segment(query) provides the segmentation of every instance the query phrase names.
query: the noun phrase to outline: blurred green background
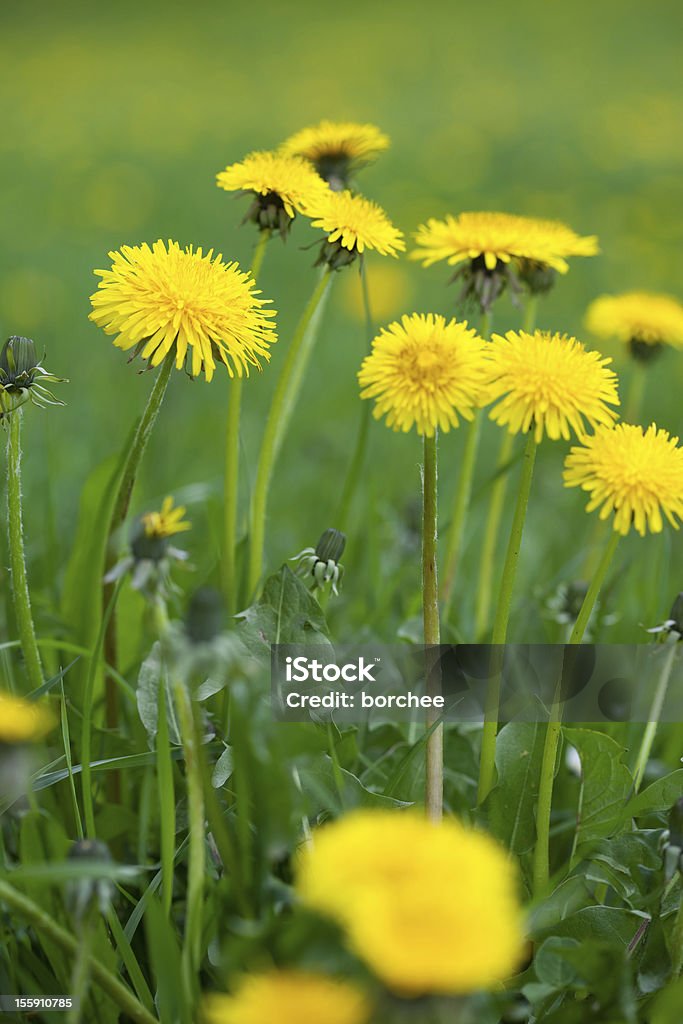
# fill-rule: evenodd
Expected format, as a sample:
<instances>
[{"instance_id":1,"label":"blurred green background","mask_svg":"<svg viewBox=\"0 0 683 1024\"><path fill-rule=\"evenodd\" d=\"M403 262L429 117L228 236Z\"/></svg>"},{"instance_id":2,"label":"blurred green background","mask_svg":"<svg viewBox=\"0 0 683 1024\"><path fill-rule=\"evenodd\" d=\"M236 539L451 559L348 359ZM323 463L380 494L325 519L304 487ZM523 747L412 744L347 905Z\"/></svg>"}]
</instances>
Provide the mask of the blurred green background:
<instances>
[{"instance_id":1,"label":"blurred green background","mask_svg":"<svg viewBox=\"0 0 683 1024\"><path fill-rule=\"evenodd\" d=\"M161 237L213 248L248 265L254 241L253 229L239 226L245 204L214 187L215 173L253 148L273 148L288 134L323 117L372 121L390 134L393 148L359 178L359 188L382 204L406 234L427 216L469 209L499 209L563 219L581 233L599 235L602 255L576 261L541 308L540 326L581 334L586 302L602 291L641 287L681 294L683 150L680 54L683 9L677 0L580 0L576 2L364 2L156 3L77 4L4 1L0 9L0 75L3 115L0 136L0 330L31 335L48 354L47 367L72 381L58 389L68 408L30 411L26 419L26 525L34 577L52 589L74 533L79 494L89 470L120 447L151 386L87 318L94 268L106 266L108 249ZM333 518L359 415L355 374L367 344L359 310L360 280L353 270L339 277L297 416L277 471L270 510L269 561L273 566L315 540ZM343 612L347 629L368 621L367 605L392 607L394 623L414 612L411 583L418 584L414 505L418 492L419 441L374 425L366 486L350 532ZM218 373L212 385L175 375L134 501L137 512L168 492L191 498L211 494L208 515L198 500L190 543L200 578L208 573L216 551L215 524L221 485L226 379ZM566 445L547 443L541 454L519 590L532 596L577 573L593 530L580 495L561 488L560 468ZM265 410L284 350L314 279L311 230L298 223L288 245L272 242L260 284L279 312L280 341L266 373L250 381L245 397L245 467L252 472ZM662 619L683 578L679 539L669 531L664 536L625 543L622 618L609 637L631 639L634 624ZM454 313L445 266L425 271L403 259L389 284L376 280L374 299L378 322L412 309ZM644 418L680 433L683 354L668 353L650 373ZM467 586L477 560L477 531L499 435L492 425L485 439L456 618L466 634L471 601ZM457 432L441 442L442 509L445 523L462 441ZM521 600L514 639L543 637L535 603ZM519 314L505 297L495 314L498 330L519 325ZM375 259L368 263L371 294L376 272L390 261ZM52 535L62 556L44 558ZM614 347L625 380L630 369ZM405 579L409 600L395 597Z\"/></svg>"}]
</instances>

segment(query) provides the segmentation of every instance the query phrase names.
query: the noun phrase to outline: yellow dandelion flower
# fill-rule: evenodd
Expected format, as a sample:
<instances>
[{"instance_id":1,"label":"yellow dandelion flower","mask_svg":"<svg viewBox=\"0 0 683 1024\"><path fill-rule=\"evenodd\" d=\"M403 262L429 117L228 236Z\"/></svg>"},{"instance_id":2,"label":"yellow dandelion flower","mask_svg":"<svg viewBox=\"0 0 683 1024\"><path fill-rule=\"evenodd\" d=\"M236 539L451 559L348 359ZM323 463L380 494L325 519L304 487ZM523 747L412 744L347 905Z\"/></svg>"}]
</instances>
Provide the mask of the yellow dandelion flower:
<instances>
[{"instance_id":1,"label":"yellow dandelion flower","mask_svg":"<svg viewBox=\"0 0 683 1024\"><path fill-rule=\"evenodd\" d=\"M407 433L414 425L421 435L432 437L437 428L445 432L459 424L459 416L469 420L473 419L475 409L484 397L487 378L488 346L466 322L447 321L443 316L432 314L412 314L390 324L373 340L371 354L366 357L358 374L362 399L376 399L373 414L376 419L386 416L387 426Z\"/></svg>"},{"instance_id":2,"label":"yellow dandelion flower","mask_svg":"<svg viewBox=\"0 0 683 1024\"><path fill-rule=\"evenodd\" d=\"M0 691L0 744L20 744L40 740L53 728L55 723L52 715L43 705L16 697L8 693Z\"/></svg>"},{"instance_id":3,"label":"yellow dandelion flower","mask_svg":"<svg viewBox=\"0 0 683 1024\"><path fill-rule=\"evenodd\" d=\"M276 341L275 328L269 321L276 313L263 307L271 300L260 299L251 275L241 272L236 263L223 264L221 255L213 256L213 249L204 255L201 248L181 248L178 243L158 241L152 245L126 246L110 254L112 269L94 271L102 279L91 298L93 310L89 317L109 335L117 335L113 345L124 350L132 350L155 367L174 349L177 370L185 367L194 378L204 372L207 381L212 380L217 360L224 362L230 376L248 374L251 365L261 370L261 361L270 359L269 346Z\"/></svg>"},{"instance_id":4,"label":"yellow dandelion flower","mask_svg":"<svg viewBox=\"0 0 683 1024\"><path fill-rule=\"evenodd\" d=\"M586 316L586 326L590 332L601 338L615 338L625 343L647 349L667 344L683 349L683 304L673 297L661 294L634 291L618 295L604 295L599 297L589 306Z\"/></svg>"},{"instance_id":5,"label":"yellow dandelion flower","mask_svg":"<svg viewBox=\"0 0 683 1024\"><path fill-rule=\"evenodd\" d=\"M333 122L324 119L317 125L300 130L283 143L281 150L284 154L301 156L312 162L320 174L334 187L338 184L343 187L352 171L372 161L390 145L389 138L374 125L349 122Z\"/></svg>"},{"instance_id":6,"label":"yellow dandelion flower","mask_svg":"<svg viewBox=\"0 0 683 1024\"><path fill-rule=\"evenodd\" d=\"M376 251L382 255L396 256L406 248L402 232L395 228L383 210L375 203L361 196L352 194L348 189L337 193L329 189L311 207L312 226L320 228L327 233L327 241L324 246L318 263L326 263L333 269L339 269L353 260L367 249Z\"/></svg>"},{"instance_id":7,"label":"yellow dandelion flower","mask_svg":"<svg viewBox=\"0 0 683 1024\"><path fill-rule=\"evenodd\" d=\"M405 996L433 993L463 993L493 985L510 976L521 963L524 944L523 918L518 900L516 872L504 851L487 835L470 829L451 819L436 824L417 814L361 810L319 830L299 860L296 886L302 902L341 923L354 950L391 989Z\"/></svg>"},{"instance_id":8,"label":"yellow dandelion flower","mask_svg":"<svg viewBox=\"0 0 683 1024\"><path fill-rule=\"evenodd\" d=\"M510 214L490 212L465 212L456 217L449 215L443 220L431 219L419 228L415 235L417 247L409 256L427 266L442 260L457 268L452 280L463 279L463 286L459 301L474 299L483 312L488 312L507 286L517 289L520 281L534 294L546 292L552 287L557 272L564 273L568 270L567 258L576 255L589 256L598 252L595 236L581 237L563 223Z\"/></svg>"},{"instance_id":9,"label":"yellow dandelion flower","mask_svg":"<svg viewBox=\"0 0 683 1024\"><path fill-rule=\"evenodd\" d=\"M612 429L598 428L593 436L584 439L581 447L573 447L566 459L564 478L566 487L579 486L591 495L587 508L588 513L600 508L599 517L604 520L614 513L613 528L619 534L626 535L633 526L642 537L648 531L658 534L663 528L662 512L674 528L678 528L677 520L683 518L683 449L679 445L679 439L653 424L645 431L638 425L618 424Z\"/></svg>"},{"instance_id":10,"label":"yellow dandelion flower","mask_svg":"<svg viewBox=\"0 0 683 1024\"><path fill-rule=\"evenodd\" d=\"M559 222L497 212L465 212L457 216L447 215L444 220L431 219L419 227L415 235L417 248L410 253L410 258L421 261L425 267L444 259L451 265L481 258L487 270L492 271L499 262L506 264L514 260L524 260L547 266L561 273L568 271L567 258L574 255L590 256L598 252L596 236L580 237L570 228Z\"/></svg>"},{"instance_id":11,"label":"yellow dandelion flower","mask_svg":"<svg viewBox=\"0 0 683 1024\"><path fill-rule=\"evenodd\" d=\"M253 194L254 200L244 219L254 221L261 229L286 231L297 213L306 213L312 202L322 193L328 191L328 186L308 161L299 156L267 151L252 152L241 161L230 165L217 175L217 186L227 191L236 191Z\"/></svg>"},{"instance_id":12,"label":"yellow dandelion flower","mask_svg":"<svg viewBox=\"0 0 683 1024\"><path fill-rule=\"evenodd\" d=\"M536 442L540 442L545 432L553 440L570 437L570 427L580 439L584 436L586 423L594 428L599 424L611 425L618 415L608 406L619 405L616 374L607 367L612 361L596 352L589 352L575 338L538 331L532 333L510 331L504 336L494 335L489 347L490 352L488 401L497 402L489 416L512 434L534 430Z\"/></svg>"},{"instance_id":13,"label":"yellow dandelion flower","mask_svg":"<svg viewBox=\"0 0 683 1024\"><path fill-rule=\"evenodd\" d=\"M191 529L191 524L183 518L187 509L183 506L174 507L174 499L168 495L164 500L160 511L155 511L144 514L141 519L145 534L149 538L165 538Z\"/></svg>"},{"instance_id":14,"label":"yellow dandelion flower","mask_svg":"<svg viewBox=\"0 0 683 1024\"><path fill-rule=\"evenodd\" d=\"M273 971L246 976L233 995L211 994L205 997L202 1020L209 1024L263 1024L276 1021L280 1024L366 1024L370 1011L368 1000L360 990L349 984L323 975L294 970Z\"/></svg>"}]
</instances>

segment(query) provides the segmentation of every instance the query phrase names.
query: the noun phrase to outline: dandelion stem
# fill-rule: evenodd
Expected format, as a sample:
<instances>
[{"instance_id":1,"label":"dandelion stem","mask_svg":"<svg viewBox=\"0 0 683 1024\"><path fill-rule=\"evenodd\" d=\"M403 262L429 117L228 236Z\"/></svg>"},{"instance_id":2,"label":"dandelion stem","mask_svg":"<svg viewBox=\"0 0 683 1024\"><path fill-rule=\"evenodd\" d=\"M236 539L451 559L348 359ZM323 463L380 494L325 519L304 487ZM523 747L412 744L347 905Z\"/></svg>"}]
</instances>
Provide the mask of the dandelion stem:
<instances>
[{"instance_id":1,"label":"dandelion stem","mask_svg":"<svg viewBox=\"0 0 683 1024\"><path fill-rule=\"evenodd\" d=\"M422 552L422 574L424 641L426 646L440 644L437 556L438 510L437 493L437 434L431 437L424 436ZM431 730L426 743L426 809L429 818L436 821L441 819L443 811L443 724L433 727L438 715L428 711L426 726ZM429 671L430 684L438 686L433 679L434 673ZM434 660L427 655L426 662Z\"/></svg>"},{"instance_id":2,"label":"dandelion stem","mask_svg":"<svg viewBox=\"0 0 683 1024\"><path fill-rule=\"evenodd\" d=\"M286 356L270 407L259 457L251 509L250 552L248 579L248 598L254 597L262 573L265 538L265 526L268 496L273 468L298 396L303 377L316 337L324 300L331 284L332 272L326 268L318 282L300 320Z\"/></svg>"},{"instance_id":3,"label":"dandelion stem","mask_svg":"<svg viewBox=\"0 0 683 1024\"><path fill-rule=\"evenodd\" d=\"M188 1005L193 1005L198 991L203 913L203 897L205 866L205 816L202 775L198 755L198 738L191 698L185 685L177 677L172 681L183 746L187 784L189 845L185 929L181 960L184 987Z\"/></svg>"},{"instance_id":4,"label":"dandelion stem","mask_svg":"<svg viewBox=\"0 0 683 1024\"><path fill-rule=\"evenodd\" d=\"M242 376L236 376L230 379L226 437L226 453L224 493L224 582L228 615L234 615L237 610L239 591L237 575L237 561L236 556L239 489L240 425L243 382ZM270 230L264 230L260 234L253 256L250 271L253 279L257 280L263 261L266 245L270 236Z\"/></svg>"},{"instance_id":5,"label":"dandelion stem","mask_svg":"<svg viewBox=\"0 0 683 1024\"><path fill-rule=\"evenodd\" d=\"M557 757L561 734L561 676L556 688L545 737L541 764L536 821L536 842L533 855L533 886L535 896L543 895L547 889L550 875L549 866L549 840L553 790ZM603 584L619 540L619 534L614 530L584 599L575 624L568 641L569 645L581 644L598 595Z\"/></svg>"},{"instance_id":6,"label":"dandelion stem","mask_svg":"<svg viewBox=\"0 0 683 1024\"><path fill-rule=\"evenodd\" d=\"M117 534L127 515L138 471L159 412L168 384L175 357L175 347L171 348L163 363L136 429L132 443L127 453L121 474L107 534L107 550L104 576L113 567L117 558L118 539ZM104 642L105 662L117 670L118 664L115 608L111 609ZM106 676L106 724L109 729L115 729L118 724L118 690L111 676ZM104 583L103 588L102 604L103 612L108 607L114 591L113 583Z\"/></svg>"},{"instance_id":7,"label":"dandelion stem","mask_svg":"<svg viewBox=\"0 0 683 1024\"><path fill-rule=\"evenodd\" d=\"M461 555L465 527L471 496L474 471L480 436L482 412L476 409L474 418L468 426L455 499L453 514L447 539L445 561L444 584L442 588L442 597L447 606L450 602ZM491 315L487 312L483 312L480 325L480 334L484 339L488 339L491 329Z\"/></svg>"},{"instance_id":8,"label":"dandelion stem","mask_svg":"<svg viewBox=\"0 0 683 1024\"><path fill-rule=\"evenodd\" d=\"M9 555L14 606L18 632L30 689L36 689L43 685L44 679L32 615L27 577L23 533L21 481L21 409L16 409L7 417L9 421L7 453L7 477Z\"/></svg>"},{"instance_id":9,"label":"dandelion stem","mask_svg":"<svg viewBox=\"0 0 683 1024\"><path fill-rule=\"evenodd\" d=\"M503 437L499 453L497 465L498 475L494 481L481 551L480 566L475 612L475 638L484 636L488 626L491 608L494 561L504 507L508 480L508 470L512 457L514 446L514 435L506 432ZM535 329L538 305L538 296L530 294L526 303L522 328L525 332L530 333Z\"/></svg>"},{"instance_id":10,"label":"dandelion stem","mask_svg":"<svg viewBox=\"0 0 683 1024\"><path fill-rule=\"evenodd\" d=\"M683 972L683 902L681 902L675 917L671 940L672 960L673 978L678 978Z\"/></svg>"},{"instance_id":11,"label":"dandelion stem","mask_svg":"<svg viewBox=\"0 0 683 1024\"><path fill-rule=\"evenodd\" d=\"M343 488L337 520L338 529L345 530L352 503L355 496L365 461L371 416L371 407L369 402L363 401L361 405L359 426L354 451ZM360 266L360 272L365 320L366 343L370 344L374 331L365 265L362 260Z\"/></svg>"},{"instance_id":12,"label":"dandelion stem","mask_svg":"<svg viewBox=\"0 0 683 1024\"><path fill-rule=\"evenodd\" d=\"M659 721L666 696L677 651L677 643L671 641L662 666L660 675L639 749L634 771L634 792L637 793L641 786L647 764L656 735Z\"/></svg>"},{"instance_id":13,"label":"dandelion stem","mask_svg":"<svg viewBox=\"0 0 683 1024\"><path fill-rule=\"evenodd\" d=\"M79 941L60 926L37 904L0 878L0 899L36 928L40 934L49 939L70 955L77 956ZM88 965L92 978L134 1024L158 1024L158 1020L153 1014L149 1013L128 988L113 974L99 962L94 953L87 952Z\"/></svg>"},{"instance_id":14,"label":"dandelion stem","mask_svg":"<svg viewBox=\"0 0 683 1024\"><path fill-rule=\"evenodd\" d=\"M504 564L492 636L492 644L501 646L501 661L502 657L502 645L506 642L512 598L536 456L537 444L532 428L528 434L524 453L521 477L509 540ZM500 693L500 674L497 669L492 672L486 696L485 711L482 739L478 793L478 803L484 802L493 785L495 770L495 753Z\"/></svg>"}]
</instances>

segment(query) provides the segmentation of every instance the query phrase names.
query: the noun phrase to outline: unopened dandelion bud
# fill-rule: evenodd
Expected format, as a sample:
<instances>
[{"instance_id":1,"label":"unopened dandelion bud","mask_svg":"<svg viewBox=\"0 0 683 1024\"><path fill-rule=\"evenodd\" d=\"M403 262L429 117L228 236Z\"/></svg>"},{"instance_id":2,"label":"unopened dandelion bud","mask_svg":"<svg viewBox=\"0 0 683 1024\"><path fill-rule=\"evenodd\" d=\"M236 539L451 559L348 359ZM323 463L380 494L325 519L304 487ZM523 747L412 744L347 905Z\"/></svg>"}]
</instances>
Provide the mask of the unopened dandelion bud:
<instances>
[{"instance_id":1,"label":"unopened dandelion bud","mask_svg":"<svg viewBox=\"0 0 683 1024\"><path fill-rule=\"evenodd\" d=\"M19 336L11 336L5 343L0 354L0 418L14 411L28 401L39 407L50 405L64 405L43 385L46 383L61 383L66 381L48 372L41 364L36 355L35 345L32 339Z\"/></svg>"},{"instance_id":2,"label":"unopened dandelion bud","mask_svg":"<svg viewBox=\"0 0 683 1024\"><path fill-rule=\"evenodd\" d=\"M65 895L67 907L76 924L81 924L95 909L105 915L114 894L114 886L108 875L108 869L113 861L107 845L98 840L83 839L73 843L68 855L69 861L92 865L102 864L104 870L102 876L90 873L67 883Z\"/></svg>"},{"instance_id":3,"label":"unopened dandelion bud","mask_svg":"<svg viewBox=\"0 0 683 1024\"><path fill-rule=\"evenodd\" d=\"M331 560L335 562L339 562L343 554L346 543L346 535L340 531L333 528L328 528L322 534L315 548L315 553L318 558L324 561Z\"/></svg>"},{"instance_id":4,"label":"unopened dandelion bud","mask_svg":"<svg viewBox=\"0 0 683 1024\"><path fill-rule=\"evenodd\" d=\"M11 336L5 343L0 354L0 368L9 376L17 376L30 373L37 364L35 344L31 338L18 336Z\"/></svg>"},{"instance_id":5,"label":"unopened dandelion bud","mask_svg":"<svg viewBox=\"0 0 683 1024\"><path fill-rule=\"evenodd\" d=\"M555 283L557 276L557 271L553 268L543 263L531 260L520 260L518 271L519 278L528 288L533 295L545 294L551 290Z\"/></svg>"},{"instance_id":6,"label":"unopened dandelion bud","mask_svg":"<svg viewBox=\"0 0 683 1024\"><path fill-rule=\"evenodd\" d=\"M188 606L185 622L186 633L191 642L195 644L209 643L223 631L225 611L222 595L212 587L201 587L193 593Z\"/></svg>"}]
</instances>

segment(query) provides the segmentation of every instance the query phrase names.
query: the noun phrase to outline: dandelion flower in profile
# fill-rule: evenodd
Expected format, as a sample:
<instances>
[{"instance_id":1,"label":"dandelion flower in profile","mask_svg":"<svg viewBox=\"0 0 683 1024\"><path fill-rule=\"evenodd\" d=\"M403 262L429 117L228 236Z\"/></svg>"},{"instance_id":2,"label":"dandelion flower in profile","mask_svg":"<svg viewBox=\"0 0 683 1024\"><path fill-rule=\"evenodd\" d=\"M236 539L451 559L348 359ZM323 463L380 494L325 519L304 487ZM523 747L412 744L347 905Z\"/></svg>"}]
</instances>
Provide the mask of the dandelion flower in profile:
<instances>
[{"instance_id":1,"label":"dandelion flower in profile","mask_svg":"<svg viewBox=\"0 0 683 1024\"><path fill-rule=\"evenodd\" d=\"M565 462L564 482L567 487L579 486L590 494L587 512L600 508L599 517L604 520L613 514L613 528L618 534L626 535L633 526L642 537L646 532L659 533L663 527L663 516L678 530L678 519L683 518L683 449L679 445L679 439L652 423L646 431L638 425L618 424L612 429L598 428L594 435L584 439L581 446L572 448Z\"/></svg>"},{"instance_id":2,"label":"dandelion flower in profile","mask_svg":"<svg viewBox=\"0 0 683 1024\"><path fill-rule=\"evenodd\" d=\"M230 165L217 175L217 186L227 191L235 191L252 196L252 201L243 222L252 221L260 230L277 231L285 238L297 213L306 213L310 205L319 194L328 190L328 186L308 161L299 156L267 151L252 152L241 161Z\"/></svg>"},{"instance_id":3,"label":"dandelion flower in profile","mask_svg":"<svg viewBox=\"0 0 683 1024\"><path fill-rule=\"evenodd\" d=\"M361 196L353 194L347 190L336 192L329 189L316 202L311 209L312 226L323 230L328 236L322 248L317 264L326 264L335 271L351 263L367 249L376 251L382 255L396 256L405 249L404 235L395 228L383 210L375 203Z\"/></svg>"},{"instance_id":4,"label":"dandelion flower in profile","mask_svg":"<svg viewBox=\"0 0 683 1024\"><path fill-rule=\"evenodd\" d=\"M184 562L188 556L186 551L177 548L170 542L174 535L191 530L191 523L184 518L186 511L184 506L175 507L172 496L167 496L163 501L161 509L145 513L133 523L130 541L130 552L107 573L104 581L111 584L130 571L132 575L131 584L134 589L151 596L173 590L170 575L173 562Z\"/></svg>"},{"instance_id":5,"label":"dandelion flower in profile","mask_svg":"<svg viewBox=\"0 0 683 1024\"><path fill-rule=\"evenodd\" d=\"M608 367L611 360L595 352L589 352L574 337L537 331L532 334L510 331L503 337L495 334L490 344L489 385L487 400L496 403L490 413L492 419L512 433L533 431L538 443L546 433L550 439L570 439L570 428L580 440L585 434L586 424L593 428L599 425L611 426L618 414L610 407L619 405L616 374Z\"/></svg>"},{"instance_id":6,"label":"dandelion flower in profile","mask_svg":"<svg viewBox=\"0 0 683 1024\"><path fill-rule=\"evenodd\" d=\"M269 346L276 341L275 329L270 320L276 312L264 308L269 300L261 299L251 276L241 271L236 263L223 264L221 256L188 246L183 250L176 242L159 240L152 245L126 246L109 254L112 261L111 269L94 271L102 279L91 299L93 310L89 317L109 335L116 335L113 345L126 351L133 348L133 356L140 355L153 367L158 365L173 351L177 370L184 369L194 378L204 372L207 382L212 379L217 361L225 365L231 377L248 375L251 366L261 369L261 361L270 359Z\"/></svg>"},{"instance_id":7,"label":"dandelion flower in profile","mask_svg":"<svg viewBox=\"0 0 683 1024\"><path fill-rule=\"evenodd\" d=\"M408 432L414 425L420 435L432 437L437 429L446 432L459 425L459 416L472 421L475 409L484 396L487 377L488 349L486 344L466 322L448 321L442 316L433 314L412 314L390 324L373 340L371 354L366 357L358 374L362 398L376 400L373 414L376 419L386 416L387 426L396 431Z\"/></svg>"},{"instance_id":8,"label":"dandelion flower in profile","mask_svg":"<svg viewBox=\"0 0 683 1024\"><path fill-rule=\"evenodd\" d=\"M472 830L449 818L437 824L415 813L360 810L318 830L299 860L296 888L303 903L339 922L346 932L350 946L394 992L406 996L467 993L506 980L520 965L524 947L523 917L518 899L516 873L508 856L487 834Z\"/></svg>"},{"instance_id":9,"label":"dandelion flower in profile","mask_svg":"<svg viewBox=\"0 0 683 1024\"><path fill-rule=\"evenodd\" d=\"M335 191L346 187L353 172L373 160L390 145L389 138L374 125L349 122L333 122L324 119L317 125L300 130L285 141L281 147L282 153L304 157L311 162L319 173Z\"/></svg>"},{"instance_id":10,"label":"dandelion flower in profile","mask_svg":"<svg viewBox=\"0 0 683 1024\"><path fill-rule=\"evenodd\" d=\"M604 295L599 297L589 306L586 316L586 328L598 337L606 339L615 338L628 345L632 356L645 362L660 352L664 345L683 349L683 305L675 298L668 295L635 291L616 295Z\"/></svg>"},{"instance_id":11,"label":"dandelion flower in profile","mask_svg":"<svg viewBox=\"0 0 683 1024\"><path fill-rule=\"evenodd\" d=\"M597 253L597 239L593 236L581 237L563 223L516 215L493 212L465 212L456 216L448 215L442 220L432 218L419 227L415 235L417 246L410 254L410 258L419 261L426 267L442 260L457 268L453 280L461 278L464 284L460 299L475 298L483 311L488 311L508 284L518 290L520 280L534 293L547 291L553 284L555 273L566 273L568 269L567 259L572 256L589 256Z\"/></svg>"},{"instance_id":12,"label":"dandelion flower in profile","mask_svg":"<svg viewBox=\"0 0 683 1024\"><path fill-rule=\"evenodd\" d=\"M202 1020L209 1024L263 1024L276 1021L280 1024L367 1024L370 1008L367 998L360 990L348 983L319 974L296 970L274 970L264 973L245 976L232 995L213 993L204 997Z\"/></svg>"},{"instance_id":13,"label":"dandelion flower in profile","mask_svg":"<svg viewBox=\"0 0 683 1024\"><path fill-rule=\"evenodd\" d=\"M0 745L23 744L40 740L54 727L55 722L51 713L43 705L17 697L5 692L0 691Z\"/></svg>"}]
</instances>

